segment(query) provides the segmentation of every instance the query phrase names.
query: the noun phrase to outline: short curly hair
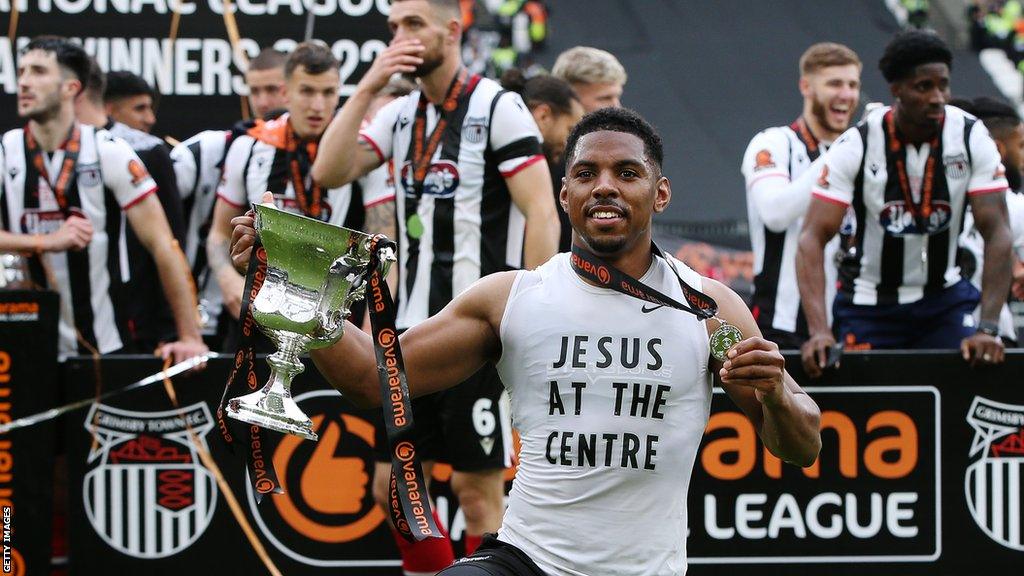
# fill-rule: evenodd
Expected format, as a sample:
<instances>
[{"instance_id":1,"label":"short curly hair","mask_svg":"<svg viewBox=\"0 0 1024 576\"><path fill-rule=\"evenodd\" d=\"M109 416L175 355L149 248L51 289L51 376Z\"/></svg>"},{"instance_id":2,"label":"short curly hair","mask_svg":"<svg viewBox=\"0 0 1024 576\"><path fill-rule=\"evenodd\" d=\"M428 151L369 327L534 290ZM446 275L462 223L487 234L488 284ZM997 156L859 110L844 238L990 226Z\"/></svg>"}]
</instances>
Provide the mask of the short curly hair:
<instances>
[{"instance_id":1,"label":"short curly hair","mask_svg":"<svg viewBox=\"0 0 1024 576\"><path fill-rule=\"evenodd\" d=\"M888 44L879 62L879 68L884 78L890 83L901 81L911 76L917 67L924 64L943 63L952 69L953 55L946 43L934 33L917 30L908 30L897 34Z\"/></svg>"},{"instance_id":2,"label":"short curly hair","mask_svg":"<svg viewBox=\"0 0 1024 576\"><path fill-rule=\"evenodd\" d=\"M565 157L569 166L574 158L578 141L584 136L593 132L608 131L627 133L638 137L644 144L645 152L654 162L660 172L663 162L663 141L653 126L644 119L636 112L630 109L609 107L600 109L585 115L573 129L567 139Z\"/></svg>"}]
</instances>

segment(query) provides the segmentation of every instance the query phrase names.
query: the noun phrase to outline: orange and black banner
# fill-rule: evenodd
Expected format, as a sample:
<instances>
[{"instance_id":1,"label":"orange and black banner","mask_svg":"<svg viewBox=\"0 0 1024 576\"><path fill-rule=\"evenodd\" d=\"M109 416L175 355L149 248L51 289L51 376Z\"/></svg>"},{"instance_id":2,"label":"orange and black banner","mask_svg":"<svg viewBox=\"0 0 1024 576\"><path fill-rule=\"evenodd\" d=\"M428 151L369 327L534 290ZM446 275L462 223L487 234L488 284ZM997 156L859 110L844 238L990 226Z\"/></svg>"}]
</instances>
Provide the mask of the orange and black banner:
<instances>
[{"instance_id":1,"label":"orange and black banner","mask_svg":"<svg viewBox=\"0 0 1024 576\"><path fill-rule=\"evenodd\" d=\"M696 456L688 501L688 575L787 576L804 573L855 576L866 574L934 575L1017 574L1022 561L1024 398L1020 385L1024 354L1010 352L1005 365L973 371L955 354L850 353L844 356L841 372L812 383L798 372L799 357L788 356L790 370L822 408L823 448L817 464L805 470L788 465L766 453L752 425L724 394L715 394L707 434ZM265 455L274 463L285 492L258 505L243 468L216 435L214 416L221 390L217 386L234 366L231 358L217 358L201 374L174 377L181 410L175 408L158 386L116 396L92 409L68 414L63 420L69 470L70 526L70 575L138 573L160 576L215 569L225 576L263 574L266 570L254 554L204 464L198 459L186 428L190 427L218 463L272 559L284 574L383 576L400 575L400 561L387 525L386 512L374 504L372 485L375 411L357 410L327 384L311 364L293 386L293 398L312 420L321 440L313 444L292 436L270 435ZM103 357L102 369L107 389L115 389L161 369L154 357ZM466 533L463 516L445 484L451 469L436 465L431 489L439 516L457 541ZM71 400L93 397L95 371L91 357L70 359L61 384ZM19 531L23 553L28 539L47 535L33 527ZM257 377L265 379L270 368L257 356ZM20 503L17 515L48 502Z\"/></svg>"},{"instance_id":2,"label":"orange and black banner","mask_svg":"<svg viewBox=\"0 0 1024 576\"><path fill-rule=\"evenodd\" d=\"M234 356L234 366L227 380L216 414L218 428L222 437L232 449L236 442L232 427L245 426L245 457L249 480L255 490L257 502L261 501L266 494L280 494L283 490L272 462L266 457L267 431L258 425L230 421L225 416L225 403L234 396L254 392L262 387L256 373L255 344L259 329L251 310L252 303L266 279L267 267L267 254L258 238L253 247L245 281L240 314L240 330L239 347Z\"/></svg>"},{"instance_id":3,"label":"orange and black banner","mask_svg":"<svg viewBox=\"0 0 1024 576\"><path fill-rule=\"evenodd\" d=\"M0 435L0 538L2 545L0 556L0 576L48 573L51 553L50 537L53 517L54 457L57 447L56 436L57 422L52 421ZM0 292L0 424L45 410L58 403L57 325L58 301L57 293L36 291Z\"/></svg>"},{"instance_id":4,"label":"orange and black banner","mask_svg":"<svg viewBox=\"0 0 1024 576\"><path fill-rule=\"evenodd\" d=\"M385 248L397 248L392 241L375 239L370 266L370 280L367 286L367 298L383 409L392 464L392 471L389 488L389 511L393 524L400 535L410 541L444 537L435 523L420 462L415 448L415 427L409 390L395 320L396 309L385 280L379 269L379 256Z\"/></svg>"}]
</instances>

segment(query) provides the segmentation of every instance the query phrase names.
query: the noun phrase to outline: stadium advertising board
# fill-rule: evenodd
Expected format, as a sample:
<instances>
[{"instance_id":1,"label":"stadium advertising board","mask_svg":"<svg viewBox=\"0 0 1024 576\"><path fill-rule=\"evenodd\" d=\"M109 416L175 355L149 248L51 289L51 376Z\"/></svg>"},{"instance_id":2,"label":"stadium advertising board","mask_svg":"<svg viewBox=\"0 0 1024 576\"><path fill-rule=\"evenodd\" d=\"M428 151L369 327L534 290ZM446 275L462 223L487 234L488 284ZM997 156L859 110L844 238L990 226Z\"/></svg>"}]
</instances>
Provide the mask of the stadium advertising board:
<instances>
[{"instance_id":1,"label":"stadium advertising board","mask_svg":"<svg viewBox=\"0 0 1024 576\"><path fill-rule=\"evenodd\" d=\"M689 498L689 574L783 575L798 572L859 575L865 572L909 575L1014 572L1023 559L1021 469L1024 464L1024 395L1018 386L1024 355L1010 354L1006 365L985 371L971 369L954 354L896 354L858 353L845 356L842 372L809 389L823 411L823 452L817 465L801 470L766 454L751 425L724 394L716 392L707 435L696 458ZM398 557L382 516L372 504L369 426L377 413L353 410L326 386L312 366L296 383L295 397L316 423L322 439L317 444L273 435L263 454L276 465L287 492L256 505L247 488L241 454L232 454L208 428L230 360L215 360L202 375L175 379L182 414L167 415L171 407L160 385L115 398L90 412L80 411L66 419L70 484L72 574L144 570L151 575L174 574L206 565L225 550L237 551L223 574L250 574L267 570L232 514L224 489L211 484L193 446L181 441L186 422L211 452L259 545L282 573L397 575ZM101 364L105 386L122 385L159 369L153 359L109 359ZM445 482L447 471L435 467L437 508L457 539L465 524ZM71 394L83 397L95 394L91 359L72 361L65 375ZM187 515L189 522L174 522L175 515Z\"/></svg>"}]
</instances>

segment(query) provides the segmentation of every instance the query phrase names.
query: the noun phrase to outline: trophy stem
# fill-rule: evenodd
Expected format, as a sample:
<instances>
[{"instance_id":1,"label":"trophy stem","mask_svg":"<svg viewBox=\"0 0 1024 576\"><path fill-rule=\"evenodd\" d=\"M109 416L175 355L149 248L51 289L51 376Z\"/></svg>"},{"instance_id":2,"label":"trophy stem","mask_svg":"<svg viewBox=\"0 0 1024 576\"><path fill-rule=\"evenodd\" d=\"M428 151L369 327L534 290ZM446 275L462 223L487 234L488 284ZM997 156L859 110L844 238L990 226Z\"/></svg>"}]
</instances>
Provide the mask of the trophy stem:
<instances>
[{"instance_id":1,"label":"trophy stem","mask_svg":"<svg viewBox=\"0 0 1024 576\"><path fill-rule=\"evenodd\" d=\"M295 376L303 372L305 367L298 357L302 350L303 335L289 333L279 338L281 346L278 351L268 356L267 361L271 368L271 375L270 380L264 388L268 393L272 391L291 397L290 391L291 383Z\"/></svg>"},{"instance_id":2,"label":"trophy stem","mask_svg":"<svg viewBox=\"0 0 1024 576\"><path fill-rule=\"evenodd\" d=\"M228 415L238 420L288 434L293 434L316 441L318 437L312 428L312 422L299 408L291 396L290 388L293 378L306 369L298 357L304 348L306 337L295 333L279 332L277 340L280 347L277 352L268 356L267 361L271 368L271 376L267 383L261 390L230 400L228 404Z\"/></svg>"}]
</instances>

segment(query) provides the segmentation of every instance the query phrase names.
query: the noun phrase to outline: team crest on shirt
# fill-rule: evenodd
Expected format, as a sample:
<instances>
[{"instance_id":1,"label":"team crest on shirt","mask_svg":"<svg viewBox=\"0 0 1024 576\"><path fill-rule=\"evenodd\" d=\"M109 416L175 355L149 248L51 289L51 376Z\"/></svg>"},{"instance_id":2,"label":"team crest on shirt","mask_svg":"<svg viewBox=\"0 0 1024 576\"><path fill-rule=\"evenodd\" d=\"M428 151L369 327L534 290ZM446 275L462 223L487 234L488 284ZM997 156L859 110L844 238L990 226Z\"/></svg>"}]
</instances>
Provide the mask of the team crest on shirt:
<instances>
[{"instance_id":1,"label":"team crest on shirt","mask_svg":"<svg viewBox=\"0 0 1024 576\"><path fill-rule=\"evenodd\" d=\"M463 124L462 135L462 139L467 142L474 144L482 143L486 139L487 131L486 117L467 117Z\"/></svg>"},{"instance_id":2,"label":"team crest on shirt","mask_svg":"<svg viewBox=\"0 0 1024 576\"><path fill-rule=\"evenodd\" d=\"M969 510L978 527L992 540L1005 547L1024 552L1024 539L1020 538L1024 531L1024 507L1020 498L1024 468L1024 406L1002 403L975 396L965 420L976 431L968 455L975 461L967 467L965 474L965 492Z\"/></svg>"},{"instance_id":3,"label":"team crest on shirt","mask_svg":"<svg viewBox=\"0 0 1024 576\"><path fill-rule=\"evenodd\" d=\"M932 210L928 217L919 222L907 208L903 199L886 203L882 208L879 215L879 223L888 235L898 237L912 235L933 235L941 232L949 228L952 214L951 206L948 201L936 200L932 202Z\"/></svg>"},{"instance_id":4,"label":"team crest on shirt","mask_svg":"<svg viewBox=\"0 0 1024 576\"><path fill-rule=\"evenodd\" d=\"M945 172L948 179L962 179L966 177L968 173L968 164L966 156L962 153L951 156L945 156L943 160L945 168Z\"/></svg>"},{"instance_id":5,"label":"team crest on shirt","mask_svg":"<svg viewBox=\"0 0 1024 576\"><path fill-rule=\"evenodd\" d=\"M763 149L758 151L755 157L755 161L754 172L775 167L776 166L771 153L768 149Z\"/></svg>"},{"instance_id":6,"label":"team crest on shirt","mask_svg":"<svg viewBox=\"0 0 1024 576\"><path fill-rule=\"evenodd\" d=\"M429 168L424 179L422 194L433 196L437 198L453 198L460 182L460 175L457 165L451 161L443 160L432 164ZM411 162L406 162L402 167L400 174L402 184L407 196L416 196L413 167Z\"/></svg>"},{"instance_id":7,"label":"team crest on shirt","mask_svg":"<svg viewBox=\"0 0 1024 576\"><path fill-rule=\"evenodd\" d=\"M91 163L79 164L76 169L78 182L81 187L98 187L101 183L101 176L99 164L98 162Z\"/></svg>"}]
</instances>

